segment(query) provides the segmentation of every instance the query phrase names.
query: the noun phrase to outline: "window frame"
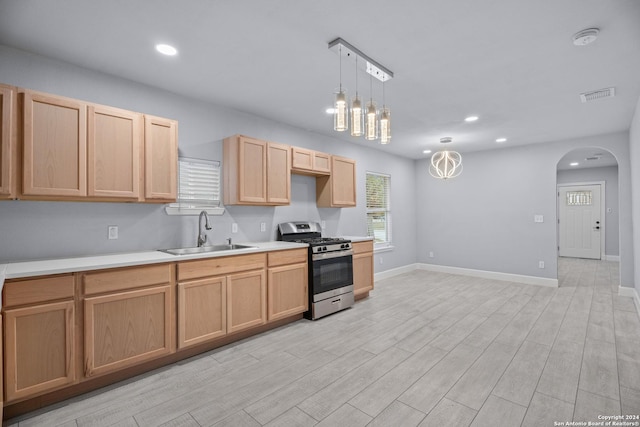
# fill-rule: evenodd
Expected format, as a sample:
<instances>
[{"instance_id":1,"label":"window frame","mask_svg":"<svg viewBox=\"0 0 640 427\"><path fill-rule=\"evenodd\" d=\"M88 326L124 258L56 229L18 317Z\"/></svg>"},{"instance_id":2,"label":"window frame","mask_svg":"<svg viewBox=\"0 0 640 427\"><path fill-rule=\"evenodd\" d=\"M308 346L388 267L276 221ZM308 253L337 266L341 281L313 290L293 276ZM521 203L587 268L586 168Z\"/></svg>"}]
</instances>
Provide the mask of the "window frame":
<instances>
[{"instance_id":1,"label":"window frame","mask_svg":"<svg viewBox=\"0 0 640 427\"><path fill-rule=\"evenodd\" d=\"M366 171L365 182L365 203L366 211L367 237L373 237L374 246L374 250L383 250L392 248L392 223L391 200L391 175L383 173L370 171ZM379 208L369 208L369 193L367 189L370 175L385 178L386 194L385 207ZM384 213L385 217L386 241L376 241L375 235L370 235L369 222L368 217L370 213Z\"/></svg>"}]
</instances>

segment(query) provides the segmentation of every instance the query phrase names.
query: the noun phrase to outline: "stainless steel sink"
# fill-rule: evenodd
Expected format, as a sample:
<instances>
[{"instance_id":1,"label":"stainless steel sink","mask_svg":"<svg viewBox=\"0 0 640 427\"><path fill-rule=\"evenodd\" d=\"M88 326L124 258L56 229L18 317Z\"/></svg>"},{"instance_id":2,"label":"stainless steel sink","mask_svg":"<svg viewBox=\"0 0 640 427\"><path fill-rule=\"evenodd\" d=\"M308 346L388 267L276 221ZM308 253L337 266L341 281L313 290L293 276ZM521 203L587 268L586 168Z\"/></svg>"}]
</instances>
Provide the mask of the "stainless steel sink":
<instances>
[{"instance_id":1,"label":"stainless steel sink","mask_svg":"<svg viewBox=\"0 0 640 427\"><path fill-rule=\"evenodd\" d=\"M242 245L236 244L223 244L221 245L206 246L196 247L178 248L170 249L163 249L159 250L159 251L174 255L186 255L204 253L226 251L238 250L256 248L253 246Z\"/></svg>"}]
</instances>

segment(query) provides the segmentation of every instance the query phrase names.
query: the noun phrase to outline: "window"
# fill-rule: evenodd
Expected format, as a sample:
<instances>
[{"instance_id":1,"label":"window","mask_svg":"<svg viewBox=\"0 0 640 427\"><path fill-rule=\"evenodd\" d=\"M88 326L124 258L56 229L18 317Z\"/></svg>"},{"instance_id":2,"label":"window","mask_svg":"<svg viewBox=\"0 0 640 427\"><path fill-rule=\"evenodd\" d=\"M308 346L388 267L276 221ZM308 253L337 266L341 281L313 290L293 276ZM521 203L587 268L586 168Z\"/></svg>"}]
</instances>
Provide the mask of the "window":
<instances>
[{"instance_id":1,"label":"window","mask_svg":"<svg viewBox=\"0 0 640 427\"><path fill-rule=\"evenodd\" d=\"M367 235L374 237L374 243L377 247L390 245L391 241L391 222L390 199L390 176L378 173L367 172L366 177L366 193L367 215Z\"/></svg>"},{"instance_id":2,"label":"window","mask_svg":"<svg viewBox=\"0 0 640 427\"><path fill-rule=\"evenodd\" d=\"M166 208L166 212L171 215L190 215L199 214L202 210L206 210L209 214L218 215L222 215L224 209L220 207L221 194L220 189L220 162L188 158L180 158L178 162L178 192L177 203L172 203Z\"/></svg>"}]
</instances>

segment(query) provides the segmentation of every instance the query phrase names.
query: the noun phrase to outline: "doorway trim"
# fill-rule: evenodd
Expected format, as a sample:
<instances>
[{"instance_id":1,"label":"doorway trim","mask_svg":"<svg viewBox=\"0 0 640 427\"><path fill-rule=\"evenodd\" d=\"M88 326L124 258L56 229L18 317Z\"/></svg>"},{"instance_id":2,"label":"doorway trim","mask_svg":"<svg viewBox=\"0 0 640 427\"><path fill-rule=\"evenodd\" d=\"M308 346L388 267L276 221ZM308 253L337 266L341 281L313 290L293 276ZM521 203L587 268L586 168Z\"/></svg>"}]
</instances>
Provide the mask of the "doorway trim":
<instances>
[{"instance_id":1,"label":"doorway trim","mask_svg":"<svg viewBox=\"0 0 640 427\"><path fill-rule=\"evenodd\" d=\"M600 211L601 225L600 254L601 260L607 260L607 256L605 252L606 244L606 228L607 224L606 219L606 181L587 181L583 182L579 182L556 184L556 231L557 253L559 257L560 232L559 227L560 215L559 211L560 207L559 193L561 187L576 186L597 185L601 185L601 213Z\"/></svg>"}]
</instances>

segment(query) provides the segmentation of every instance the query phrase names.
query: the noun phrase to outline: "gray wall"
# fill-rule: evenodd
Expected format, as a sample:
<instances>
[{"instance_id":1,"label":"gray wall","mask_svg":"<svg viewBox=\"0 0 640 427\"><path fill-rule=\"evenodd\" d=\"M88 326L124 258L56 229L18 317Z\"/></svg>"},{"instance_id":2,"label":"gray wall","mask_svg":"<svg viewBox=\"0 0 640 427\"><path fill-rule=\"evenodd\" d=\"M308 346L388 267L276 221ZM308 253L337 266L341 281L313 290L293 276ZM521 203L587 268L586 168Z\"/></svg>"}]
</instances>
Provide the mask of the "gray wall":
<instances>
[{"instance_id":1,"label":"gray wall","mask_svg":"<svg viewBox=\"0 0 640 427\"><path fill-rule=\"evenodd\" d=\"M418 232L419 238L418 261L423 263L550 278L557 278L556 197L556 166L562 156L576 147L593 146L609 150L616 156L619 166L621 284L633 287L634 280L633 247L631 237L631 181L629 157L629 136L627 132L471 153L463 155L464 170L461 176L452 180L444 181L433 179L428 172L428 160L417 161ZM544 215L544 223L534 223L535 214ZM538 261L545 261L545 269L538 269ZM434 258L428 258L428 251L434 251Z\"/></svg>"},{"instance_id":2,"label":"gray wall","mask_svg":"<svg viewBox=\"0 0 640 427\"><path fill-rule=\"evenodd\" d=\"M605 216L604 220L605 232L605 254L608 256L619 256L619 207L618 184L618 166L609 166L611 167L588 168L565 170L559 170L557 174L557 184L563 184L602 181L605 181Z\"/></svg>"},{"instance_id":3,"label":"gray wall","mask_svg":"<svg viewBox=\"0 0 640 427\"><path fill-rule=\"evenodd\" d=\"M341 209L317 208L315 202L315 182L313 178L296 175L292 176L292 204L285 207L260 207L230 206L224 215L211 218L213 229L209 234L211 243L221 243L226 237L233 237L236 242L272 240L276 238L276 225L281 222L295 220L326 221L325 235L366 235L365 172L370 171L390 174L394 206L400 207L393 212L394 250L375 255L377 272L414 263L416 242L415 227L415 165L413 160L390 155L377 150L349 143L223 107L206 103L133 82L9 48L0 45L0 82L179 120L179 155L222 160L222 138L238 133L357 159L357 207ZM131 203L96 203L0 201L0 262L30 259L84 255L196 245L197 217L171 217L164 214L163 206ZM107 225L119 225L119 240L107 240ZM260 232L259 222L267 222L267 232ZM231 235L231 225L238 223L239 232Z\"/></svg>"},{"instance_id":4,"label":"gray wall","mask_svg":"<svg viewBox=\"0 0 640 427\"><path fill-rule=\"evenodd\" d=\"M639 98L635 113L630 129L630 155L632 186L633 210L633 223L632 234L634 245L636 249L634 263L637 267L635 271L635 289L640 295L640 100Z\"/></svg>"}]
</instances>

